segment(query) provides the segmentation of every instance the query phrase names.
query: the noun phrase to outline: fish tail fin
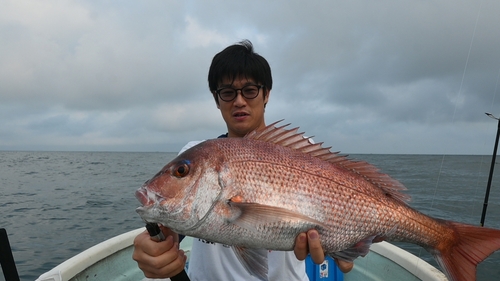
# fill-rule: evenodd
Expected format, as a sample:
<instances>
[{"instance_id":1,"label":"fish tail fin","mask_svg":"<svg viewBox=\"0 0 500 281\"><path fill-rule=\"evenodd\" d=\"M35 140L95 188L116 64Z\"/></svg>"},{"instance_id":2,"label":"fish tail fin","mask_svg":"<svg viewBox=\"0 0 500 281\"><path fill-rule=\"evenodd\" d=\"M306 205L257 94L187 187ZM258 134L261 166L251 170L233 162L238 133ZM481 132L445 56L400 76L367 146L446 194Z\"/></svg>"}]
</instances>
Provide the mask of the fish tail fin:
<instances>
[{"instance_id":1,"label":"fish tail fin","mask_svg":"<svg viewBox=\"0 0 500 281\"><path fill-rule=\"evenodd\" d=\"M455 230L455 234L453 239L444 245L439 246L438 249L433 249L429 250L434 256L450 281L467 281L476 280L476 266L494 252L500 249L500 230L481 227L459 223L446 221L445 223Z\"/></svg>"}]
</instances>

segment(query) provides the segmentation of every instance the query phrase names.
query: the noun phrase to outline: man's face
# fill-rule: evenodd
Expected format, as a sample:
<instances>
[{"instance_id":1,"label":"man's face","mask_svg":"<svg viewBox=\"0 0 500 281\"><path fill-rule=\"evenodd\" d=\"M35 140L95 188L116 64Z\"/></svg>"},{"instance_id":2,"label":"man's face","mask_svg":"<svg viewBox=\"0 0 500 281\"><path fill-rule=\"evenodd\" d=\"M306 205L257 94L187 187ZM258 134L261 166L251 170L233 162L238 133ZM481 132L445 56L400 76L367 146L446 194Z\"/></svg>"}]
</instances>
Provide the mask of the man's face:
<instances>
[{"instance_id":1,"label":"man's face","mask_svg":"<svg viewBox=\"0 0 500 281\"><path fill-rule=\"evenodd\" d=\"M237 91L238 94L234 100L228 102L221 100L219 96L217 96L218 102L219 102L218 107L227 126L228 132L228 137L243 137L248 133L256 129L261 129L265 127L264 114L264 104L268 102L270 92L269 90L263 98L266 88L261 88L256 98L250 99L244 98L241 93L241 91ZM229 79L224 79L218 88L229 87L236 89L242 88L248 85L253 85L257 84L253 79L244 77L238 77L233 81Z\"/></svg>"}]
</instances>

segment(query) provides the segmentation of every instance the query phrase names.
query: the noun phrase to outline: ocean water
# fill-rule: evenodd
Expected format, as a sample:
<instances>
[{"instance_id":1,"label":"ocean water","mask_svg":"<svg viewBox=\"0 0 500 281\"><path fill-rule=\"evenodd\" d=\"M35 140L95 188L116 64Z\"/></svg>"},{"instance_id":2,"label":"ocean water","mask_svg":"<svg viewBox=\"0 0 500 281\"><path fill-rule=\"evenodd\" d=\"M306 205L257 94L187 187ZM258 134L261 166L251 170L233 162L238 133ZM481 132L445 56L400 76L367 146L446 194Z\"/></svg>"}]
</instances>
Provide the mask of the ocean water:
<instances>
[{"instance_id":1,"label":"ocean water","mask_svg":"<svg viewBox=\"0 0 500 281\"><path fill-rule=\"evenodd\" d=\"M98 243L124 232L144 226L135 209L139 204L134 195L135 190L164 166L176 153L60 152L0 152L0 227L6 228L19 274L23 281L33 280L65 260ZM411 206L431 216L479 225L490 166L491 156L377 155L369 155L352 155L351 158L367 161L377 166L384 172L401 181L408 189L407 193L412 196ZM484 226L500 229L500 176L494 176ZM497 252L478 266L478 280L496 281L500 279L500 252ZM437 265L430 255L420 247L409 244L397 244L432 264Z\"/></svg>"}]
</instances>

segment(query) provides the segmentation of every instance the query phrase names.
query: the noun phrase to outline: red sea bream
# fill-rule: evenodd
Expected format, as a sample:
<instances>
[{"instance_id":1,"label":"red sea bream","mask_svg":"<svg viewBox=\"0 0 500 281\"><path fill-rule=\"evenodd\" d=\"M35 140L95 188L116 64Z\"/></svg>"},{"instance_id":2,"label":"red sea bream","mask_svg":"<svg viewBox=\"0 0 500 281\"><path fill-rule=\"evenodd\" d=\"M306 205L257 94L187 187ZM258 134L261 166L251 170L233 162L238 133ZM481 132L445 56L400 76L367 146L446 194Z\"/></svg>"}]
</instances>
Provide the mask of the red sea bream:
<instances>
[{"instance_id":1,"label":"red sea bream","mask_svg":"<svg viewBox=\"0 0 500 281\"><path fill-rule=\"evenodd\" d=\"M263 280L267 277L267 250L292 250L297 234L313 228L319 231L323 248L328 255L344 260L351 261L368 253L370 245L383 240L408 242L420 245L432 253L449 279L455 281L475 281L476 265L500 247L500 230L491 229L432 218L408 206L404 188L399 182L380 172L373 166L363 161L353 161L318 144L313 144L295 129L289 130L273 124L258 132L252 132L245 137L208 140L189 149L174 159L136 192L136 196L143 205L136 210L145 221L161 223L179 233L232 246L240 260L249 272Z\"/></svg>"}]
</instances>

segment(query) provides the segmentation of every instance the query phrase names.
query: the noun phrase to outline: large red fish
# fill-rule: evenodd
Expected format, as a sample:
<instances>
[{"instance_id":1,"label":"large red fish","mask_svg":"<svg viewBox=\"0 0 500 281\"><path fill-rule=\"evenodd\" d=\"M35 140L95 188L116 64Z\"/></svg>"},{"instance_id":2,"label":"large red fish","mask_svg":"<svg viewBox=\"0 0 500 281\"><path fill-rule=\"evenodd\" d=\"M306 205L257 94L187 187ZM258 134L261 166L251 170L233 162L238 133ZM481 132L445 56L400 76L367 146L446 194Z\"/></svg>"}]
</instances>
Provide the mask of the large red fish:
<instances>
[{"instance_id":1,"label":"large red fish","mask_svg":"<svg viewBox=\"0 0 500 281\"><path fill-rule=\"evenodd\" d=\"M267 250L292 250L296 236L300 233L314 228L319 231L323 248L328 255L348 261L367 254L371 244L383 240L408 242L420 245L432 253L450 280L457 281L475 281L476 265L500 247L500 230L491 229L432 218L409 207L405 201L409 198L401 192L404 188L399 182L380 172L373 166L365 162L352 161L317 144L312 144L295 129L289 130L273 124L258 132L252 132L244 138L232 138L208 140L186 151L173 160L136 192L136 196L143 205L136 210L145 221L161 223L179 233L232 246L240 260L250 273L264 280L267 278Z\"/></svg>"}]
</instances>

